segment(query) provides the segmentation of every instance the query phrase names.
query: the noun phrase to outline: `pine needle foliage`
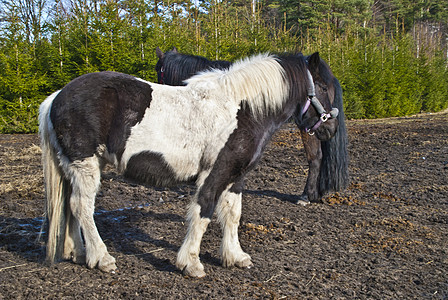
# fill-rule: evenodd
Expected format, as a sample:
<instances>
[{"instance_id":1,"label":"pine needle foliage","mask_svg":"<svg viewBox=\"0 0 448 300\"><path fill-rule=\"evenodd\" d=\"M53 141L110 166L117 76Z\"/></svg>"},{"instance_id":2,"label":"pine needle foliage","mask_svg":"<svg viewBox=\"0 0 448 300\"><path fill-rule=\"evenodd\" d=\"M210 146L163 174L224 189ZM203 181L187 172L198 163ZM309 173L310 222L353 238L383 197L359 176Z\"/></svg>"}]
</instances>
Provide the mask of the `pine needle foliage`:
<instances>
[{"instance_id":1,"label":"pine needle foliage","mask_svg":"<svg viewBox=\"0 0 448 300\"><path fill-rule=\"evenodd\" d=\"M317 50L329 64L340 81L344 91L344 103L347 118L379 118L439 111L448 108L448 38L448 0L428 1L347 0L269 1L221 1L75 0L71 1L51 0L3 0L0 7L0 133L28 133L37 131L37 109L44 98L76 77L86 73L109 70L127 73L152 81L157 80L154 68L156 61L155 49L158 45L164 52L174 47L184 53L204 56L210 59L233 60L260 52L302 52L307 55Z\"/></svg>"}]
</instances>

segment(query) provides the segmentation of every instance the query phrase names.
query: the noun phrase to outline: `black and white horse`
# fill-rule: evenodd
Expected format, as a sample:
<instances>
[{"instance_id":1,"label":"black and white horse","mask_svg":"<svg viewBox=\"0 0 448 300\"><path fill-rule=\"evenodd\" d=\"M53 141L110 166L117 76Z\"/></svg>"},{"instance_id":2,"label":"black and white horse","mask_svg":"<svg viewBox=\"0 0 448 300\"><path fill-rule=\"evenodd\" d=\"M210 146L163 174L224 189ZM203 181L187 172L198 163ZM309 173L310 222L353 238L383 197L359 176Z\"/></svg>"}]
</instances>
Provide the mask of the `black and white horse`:
<instances>
[{"instance_id":1,"label":"black and white horse","mask_svg":"<svg viewBox=\"0 0 448 300\"><path fill-rule=\"evenodd\" d=\"M328 140L336 134L338 121L328 99L323 99L306 108L314 95L313 77L319 76L316 72L320 60L317 52L306 62L305 57L298 55L258 55L236 62L227 70L208 71L189 79L186 86L176 87L152 83L121 73L103 72L84 75L75 79L49 97L41 104L39 117L46 195L46 214L48 221L47 261L67 259L106 271L116 270L115 259L108 252L98 232L93 218L95 197L99 189L101 170L106 163L113 164L126 178L147 184L164 186L187 182L195 183L197 188L187 214L188 228L185 239L178 253L176 266L186 274L196 278L206 275L199 258L201 240L215 210L223 229L221 252L222 264L227 267L233 266L248 267L252 265L250 256L241 249L238 237L238 229L241 212L241 197L244 176L255 166L272 135L289 117L294 117L301 128L313 128L321 119L315 106L329 112L327 120L315 129L315 136L321 140Z\"/></svg>"},{"instance_id":2,"label":"black and white horse","mask_svg":"<svg viewBox=\"0 0 448 300\"><path fill-rule=\"evenodd\" d=\"M313 202L319 202L324 195L330 192L337 192L343 190L347 185L349 180L348 169L347 133L343 108L342 90L338 80L333 75L329 67L324 60L320 59L319 63L314 65L318 68L314 72L319 75L314 77L316 88L316 92L319 99L328 98L332 106L339 110L338 118L339 124L338 131L334 137L328 141L321 141L314 136L310 135L304 131L300 131L309 167L308 175L305 187L303 193L297 197L297 202L303 205ZM213 69L227 69L232 63L220 60L216 61L212 61L200 56L184 54L179 52L175 47L170 51L164 52L157 46L156 51L158 61L155 67L158 77L158 83L176 86L181 85L185 85L185 80L201 71Z\"/></svg>"}]
</instances>

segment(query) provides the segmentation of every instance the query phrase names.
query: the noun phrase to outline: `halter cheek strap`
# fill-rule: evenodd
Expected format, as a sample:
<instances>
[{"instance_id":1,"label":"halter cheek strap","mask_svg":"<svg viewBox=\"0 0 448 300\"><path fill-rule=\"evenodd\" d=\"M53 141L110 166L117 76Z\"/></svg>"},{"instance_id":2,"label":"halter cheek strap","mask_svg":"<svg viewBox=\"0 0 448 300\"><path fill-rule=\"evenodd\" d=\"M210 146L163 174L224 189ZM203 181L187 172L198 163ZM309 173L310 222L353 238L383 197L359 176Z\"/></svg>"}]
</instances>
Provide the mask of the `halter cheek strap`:
<instances>
[{"instance_id":1,"label":"halter cheek strap","mask_svg":"<svg viewBox=\"0 0 448 300\"><path fill-rule=\"evenodd\" d=\"M308 95L307 100L303 108L302 109L302 113L301 111L302 116L307 112L311 104L311 100L309 96Z\"/></svg>"},{"instance_id":2,"label":"halter cheek strap","mask_svg":"<svg viewBox=\"0 0 448 300\"><path fill-rule=\"evenodd\" d=\"M319 121L311 128L306 128L305 130L308 134L313 135L315 131L321 124L326 122L328 119L337 117L339 112L337 108L333 108L329 113L327 113L320 102L315 95L315 90L314 81L311 74L307 68L307 76L309 85L308 86L308 95L307 100L302 110L302 116L307 112L311 104L312 104L320 116Z\"/></svg>"}]
</instances>

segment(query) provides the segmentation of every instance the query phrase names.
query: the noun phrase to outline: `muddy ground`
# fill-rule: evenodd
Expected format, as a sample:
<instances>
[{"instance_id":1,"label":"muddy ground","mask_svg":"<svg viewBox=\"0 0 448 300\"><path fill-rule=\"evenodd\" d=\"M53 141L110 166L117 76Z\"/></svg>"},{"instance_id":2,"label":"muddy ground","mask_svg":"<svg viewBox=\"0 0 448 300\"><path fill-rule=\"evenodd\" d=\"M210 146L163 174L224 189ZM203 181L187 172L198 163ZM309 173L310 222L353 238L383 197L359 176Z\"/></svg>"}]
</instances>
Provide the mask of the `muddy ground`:
<instances>
[{"instance_id":1,"label":"muddy ground","mask_svg":"<svg viewBox=\"0 0 448 300\"><path fill-rule=\"evenodd\" d=\"M42 220L43 194L39 143L36 135L0 135L0 299L312 299L448 299L448 113L381 120L348 121L351 184L346 191L326 197L323 203L302 207L291 202L303 190L307 169L298 131L288 123L277 133L256 169L248 177L243 199L243 215L239 233L242 246L253 258L254 267L250 269L223 268L218 257L221 233L216 222L211 223L202 243L201 258L208 276L202 279L185 278L174 266L177 251L185 234L184 218L187 205L192 196L193 188L186 186L175 189L157 189L125 183L112 169L106 170L97 202L96 221L100 232L111 253L117 258L118 271L113 275L68 262L62 262L50 267L43 264L44 252L43 243L37 240Z\"/></svg>"}]
</instances>

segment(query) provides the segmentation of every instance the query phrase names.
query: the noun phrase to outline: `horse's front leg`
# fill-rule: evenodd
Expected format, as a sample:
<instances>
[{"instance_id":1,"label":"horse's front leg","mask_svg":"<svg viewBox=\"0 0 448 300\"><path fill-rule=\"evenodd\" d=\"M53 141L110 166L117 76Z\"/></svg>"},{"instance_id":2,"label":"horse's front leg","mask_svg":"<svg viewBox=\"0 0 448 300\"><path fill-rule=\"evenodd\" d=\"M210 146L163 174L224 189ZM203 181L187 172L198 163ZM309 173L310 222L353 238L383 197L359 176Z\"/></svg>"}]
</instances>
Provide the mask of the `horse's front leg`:
<instances>
[{"instance_id":1,"label":"horse's front leg","mask_svg":"<svg viewBox=\"0 0 448 300\"><path fill-rule=\"evenodd\" d=\"M217 210L218 221L220 222L223 232L223 237L220 252L222 259L222 263L224 267L229 267L236 266L242 268L250 268L253 264L249 255L243 251L240 245L238 237L238 230L241 214L242 184L238 183L233 185L229 185L227 189L222 194L218 203Z\"/></svg>"},{"instance_id":2,"label":"horse's front leg","mask_svg":"<svg viewBox=\"0 0 448 300\"><path fill-rule=\"evenodd\" d=\"M237 231L241 212L241 202L242 180L245 170L250 169L250 163L256 161L254 155L255 151L259 147L254 143L247 143L256 139L248 134L248 130L241 129L234 131L227 142L225 147L221 149L210 173L204 172L197 181L198 189L188 215L189 225L186 238L178 254L176 266L186 274L201 278L205 273L199 259L199 248L202 237L213 215L215 208L219 202L218 218L223 226L224 236L221 250L225 266L237 265L243 267L252 265L250 257L242 251L239 244Z\"/></svg>"},{"instance_id":3,"label":"horse's front leg","mask_svg":"<svg viewBox=\"0 0 448 300\"><path fill-rule=\"evenodd\" d=\"M319 202L319 176L322 159L321 143L314 135L312 136L305 132L301 131L301 135L309 167L308 175L305 187L303 193L299 198L297 202L299 204L305 205L311 202Z\"/></svg>"}]
</instances>

